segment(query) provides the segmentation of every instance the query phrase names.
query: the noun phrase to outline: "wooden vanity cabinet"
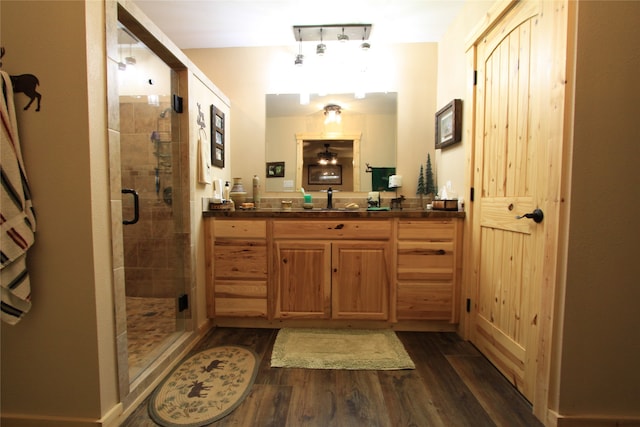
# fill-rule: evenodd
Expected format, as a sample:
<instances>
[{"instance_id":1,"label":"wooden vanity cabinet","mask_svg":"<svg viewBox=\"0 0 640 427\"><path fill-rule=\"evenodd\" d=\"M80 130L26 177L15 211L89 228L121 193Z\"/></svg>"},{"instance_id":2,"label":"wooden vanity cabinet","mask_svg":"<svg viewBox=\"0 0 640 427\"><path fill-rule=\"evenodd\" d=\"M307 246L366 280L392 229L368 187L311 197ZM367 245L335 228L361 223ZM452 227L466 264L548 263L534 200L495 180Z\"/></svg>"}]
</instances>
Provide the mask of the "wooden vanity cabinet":
<instances>
[{"instance_id":1,"label":"wooden vanity cabinet","mask_svg":"<svg viewBox=\"0 0 640 427\"><path fill-rule=\"evenodd\" d=\"M243 324L267 326L304 323L322 325L343 324L394 323L396 328L429 328L442 329L444 324L453 325L459 321L460 303L462 219L458 218L369 218L363 219L341 218L236 218L208 218L205 222L206 235L207 309L209 318L245 319Z\"/></svg>"},{"instance_id":2,"label":"wooden vanity cabinet","mask_svg":"<svg viewBox=\"0 0 640 427\"><path fill-rule=\"evenodd\" d=\"M323 221L273 221L275 306L274 317L282 319L294 318L386 320L389 316L390 268L390 249L391 221L355 221L351 220Z\"/></svg>"},{"instance_id":3,"label":"wooden vanity cabinet","mask_svg":"<svg viewBox=\"0 0 640 427\"><path fill-rule=\"evenodd\" d=\"M216 219L210 221L207 225L210 229L208 233L207 248L212 256L206 257L213 262L207 265L207 272L212 277L213 289L207 289L207 312L209 317L267 317L267 286L268 266L266 220L244 220Z\"/></svg>"},{"instance_id":4,"label":"wooden vanity cabinet","mask_svg":"<svg viewBox=\"0 0 640 427\"><path fill-rule=\"evenodd\" d=\"M454 219L432 220L400 220L398 221L397 240L397 320L447 320L452 323L458 321L458 313L460 257L461 222Z\"/></svg>"}]
</instances>

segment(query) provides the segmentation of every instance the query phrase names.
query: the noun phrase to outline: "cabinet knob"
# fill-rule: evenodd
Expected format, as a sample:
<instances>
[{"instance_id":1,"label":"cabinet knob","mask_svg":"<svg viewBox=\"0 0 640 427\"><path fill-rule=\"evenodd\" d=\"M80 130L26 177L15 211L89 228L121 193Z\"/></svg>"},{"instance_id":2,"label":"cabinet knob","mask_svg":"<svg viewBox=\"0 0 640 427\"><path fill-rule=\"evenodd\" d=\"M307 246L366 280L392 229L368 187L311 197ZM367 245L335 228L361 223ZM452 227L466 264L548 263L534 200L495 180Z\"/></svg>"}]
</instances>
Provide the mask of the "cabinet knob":
<instances>
[{"instance_id":1,"label":"cabinet knob","mask_svg":"<svg viewBox=\"0 0 640 427\"><path fill-rule=\"evenodd\" d=\"M283 264L287 264L288 262L287 258L283 258L282 261Z\"/></svg>"}]
</instances>

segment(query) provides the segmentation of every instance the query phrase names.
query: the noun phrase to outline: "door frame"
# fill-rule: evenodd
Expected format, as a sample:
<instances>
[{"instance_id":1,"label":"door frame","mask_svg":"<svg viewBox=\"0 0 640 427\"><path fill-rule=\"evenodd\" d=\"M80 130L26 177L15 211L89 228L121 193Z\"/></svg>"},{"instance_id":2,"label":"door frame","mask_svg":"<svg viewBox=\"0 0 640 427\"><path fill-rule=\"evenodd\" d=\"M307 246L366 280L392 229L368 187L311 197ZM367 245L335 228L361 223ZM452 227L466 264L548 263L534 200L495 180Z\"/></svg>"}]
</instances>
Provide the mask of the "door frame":
<instances>
[{"instance_id":1,"label":"door frame","mask_svg":"<svg viewBox=\"0 0 640 427\"><path fill-rule=\"evenodd\" d=\"M559 295L563 282L560 275L566 256L558 249L561 242L560 234L568 225L566 200L568 165L567 158L571 140L563 123L572 107L565 101L573 95L567 84L567 76L571 74L571 64L567 61L569 20L575 10L567 0L551 2L540 0L500 0L493 5L482 20L466 39L466 68L467 88L463 114L465 118L464 132L465 146L465 188L474 189L476 140L475 136L477 95L475 82L477 65L477 46L489 32L499 25L504 16L525 1L537 3L540 13L542 54L549 55L540 59L548 62L551 71L543 76L544 86L554 90L545 91L541 97L541 105L554 113L548 115L550 119L541 124L540 135L548 141L547 150L542 154L551 177L545 190L546 198L539 204L545 213L545 232L543 245L545 256L540 293L539 330L536 359L534 392L532 402L534 415L545 424L549 417L552 359L557 351L553 344L557 295ZM466 214L463 249L466 258L463 268L463 286L460 310L463 315L457 331L465 340L470 338L475 307L466 305L477 295L477 272L474 268L476 257L473 238L474 206L470 199Z\"/></svg>"},{"instance_id":2,"label":"door frame","mask_svg":"<svg viewBox=\"0 0 640 427\"><path fill-rule=\"evenodd\" d=\"M120 158L120 127L117 70L115 55L117 51L117 36L116 29L119 21L131 31L174 72L177 85L184 94L188 93L190 73L185 62L177 56L173 46L168 47L160 40L158 30L145 19L136 8L130 8L129 2L116 2L106 2L106 45L109 67L107 78L109 115L107 122L110 143L108 149L109 153L110 169L116 171L117 180L112 178L110 187L111 199L112 231L113 281L116 345L118 352L117 362L119 399L124 406L124 418L139 401L140 397L150 392L149 383L155 381L168 369L175 365L180 359L195 343L198 337L196 323L198 303L190 285L196 276L194 262L194 236L191 232L192 220L189 201L193 192L191 174L188 168L181 170L179 178L185 185L179 196L183 217L183 222L180 228L186 242L190 242L184 253L185 257L183 270L186 275L184 293L190 296L190 306L184 317L184 330L171 346L167 349L135 381L130 381L128 370L126 331L125 282L123 262L122 220L121 186L119 176ZM177 118L181 144L186 146L181 150L179 162L188 165L190 147L189 142L189 114L181 114Z\"/></svg>"}]
</instances>

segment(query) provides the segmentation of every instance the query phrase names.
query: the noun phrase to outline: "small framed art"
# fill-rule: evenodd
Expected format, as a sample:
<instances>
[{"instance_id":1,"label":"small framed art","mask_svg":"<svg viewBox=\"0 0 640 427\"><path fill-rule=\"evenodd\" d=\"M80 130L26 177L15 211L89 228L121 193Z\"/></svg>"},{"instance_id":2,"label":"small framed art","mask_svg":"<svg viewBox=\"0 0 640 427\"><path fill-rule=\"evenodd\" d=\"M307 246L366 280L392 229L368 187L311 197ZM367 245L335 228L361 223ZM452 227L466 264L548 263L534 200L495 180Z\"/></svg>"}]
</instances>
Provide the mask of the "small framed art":
<instances>
[{"instance_id":1,"label":"small framed art","mask_svg":"<svg viewBox=\"0 0 640 427\"><path fill-rule=\"evenodd\" d=\"M266 162L266 178L270 178L285 177L285 162Z\"/></svg>"},{"instance_id":2,"label":"small framed art","mask_svg":"<svg viewBox=\"0 0 640 427\"><path fill-rule=\"evenodd\" d=\"M211 104L211 126L212 130L211 137L211 165L221 168L224 168L225 160L225 114L215 106Z\"/></svg>"},{"instance_id":3,"label":"small framed art","mask_svg":"<svg viewBox=\"0 0 640 427\"><path fill-rule=\"evenodd\" d=\"M435 148L440 149L451 145L461 141L462 133L462 99L454 99L444 107L437 112L435 116Z\"/></svg>"}]
</instances>

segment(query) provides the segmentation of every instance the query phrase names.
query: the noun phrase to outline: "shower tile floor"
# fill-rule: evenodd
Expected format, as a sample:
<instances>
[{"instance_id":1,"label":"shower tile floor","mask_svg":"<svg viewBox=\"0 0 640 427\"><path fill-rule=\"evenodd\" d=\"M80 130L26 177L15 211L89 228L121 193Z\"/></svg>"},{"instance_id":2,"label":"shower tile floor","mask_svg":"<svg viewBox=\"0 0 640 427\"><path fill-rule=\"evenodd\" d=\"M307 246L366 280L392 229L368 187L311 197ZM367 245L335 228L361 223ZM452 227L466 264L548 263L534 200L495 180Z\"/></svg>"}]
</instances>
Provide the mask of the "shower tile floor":
<instances>
[{"instance_id":1,"label":"shower tile floor","mask_svg":"<svg viewBox=\"0 0 640 427\"><path fill-rule=\"evenodd\" d=\"M176 302L174 298L126 297L127 311L127 329L129 374L130 380L134 379L170 345L176 335Z\"/></svg>"}]
</instances>

